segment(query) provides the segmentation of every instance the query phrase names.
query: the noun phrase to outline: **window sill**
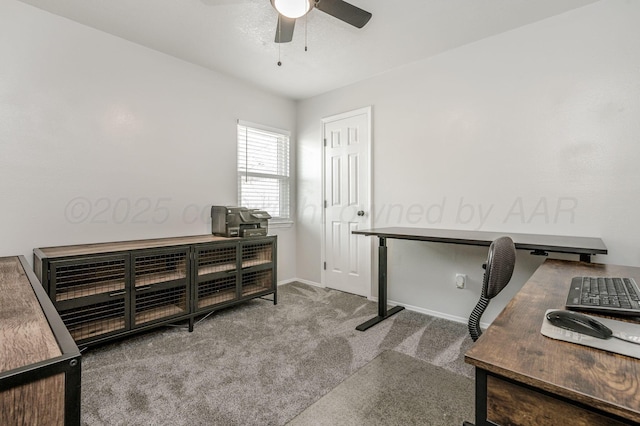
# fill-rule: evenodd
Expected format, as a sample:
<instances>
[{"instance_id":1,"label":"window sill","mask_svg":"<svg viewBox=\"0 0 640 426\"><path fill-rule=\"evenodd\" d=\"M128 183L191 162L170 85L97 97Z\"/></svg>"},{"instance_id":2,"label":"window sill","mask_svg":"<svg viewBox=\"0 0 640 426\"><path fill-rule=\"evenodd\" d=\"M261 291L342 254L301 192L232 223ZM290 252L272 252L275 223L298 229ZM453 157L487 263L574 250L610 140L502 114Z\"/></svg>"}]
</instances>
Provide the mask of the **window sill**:
<instances>
[{"instance_id":1,"label":"window sill","mask_svg":"<svg viewBox=\"0 0 640 426\"><path fill-rule=\"evenodd\" d=\"M271 221L267 224L270 229L279 228L290 228L294 225L294 221Z\"/></svg>"}]
</instances>

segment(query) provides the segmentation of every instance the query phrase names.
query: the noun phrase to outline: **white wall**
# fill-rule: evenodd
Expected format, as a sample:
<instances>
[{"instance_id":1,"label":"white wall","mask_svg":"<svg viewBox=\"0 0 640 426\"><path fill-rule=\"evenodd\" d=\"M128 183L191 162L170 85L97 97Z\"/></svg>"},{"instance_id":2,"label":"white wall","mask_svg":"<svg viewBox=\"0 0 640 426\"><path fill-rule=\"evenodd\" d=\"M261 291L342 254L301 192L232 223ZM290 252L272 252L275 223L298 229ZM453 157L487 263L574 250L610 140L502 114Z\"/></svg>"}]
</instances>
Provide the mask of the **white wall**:
<instances>
[{"instance_id":1,"label":"white wall","mask_svg":"<svg viewBox=\"0 0 640 426\"><path fill-rule=\"evenodd\" d=\"M0 255L24 255L31 261L33 247L202 234L210 233L209 207L213 204L236 204L236 120L240 119L295 131L296 106L294 102L248 86L241 82L81 25L13 0L3 0L0 4L0 181L2 192L0 214ZM274 229L279 236L279 281L295 278L295 227Z\"/></svg>"},{"instance_id":2,"label":"white wall","mask_svg":"<svg viewBox=\"0 0 640 426\"><path fill-rule=\"evenodd\" d=\"M321 233L321 118L372 104L373 108L373 195L375 226L406 226L451 228L602 237L610 255L593 257L596 262L640 265L640 194L640 43L640 1L604 0L589 6L492 37L300 103L298 110L298 277L320 283ZM389 241L389 300L464 321L479 297L486 248ZM519 251L513 284L490 307L482 320L491 321L543 260ZM454 289L455 272L468 273L471 282L466 290Z\"/></svg>"}]
</instances>

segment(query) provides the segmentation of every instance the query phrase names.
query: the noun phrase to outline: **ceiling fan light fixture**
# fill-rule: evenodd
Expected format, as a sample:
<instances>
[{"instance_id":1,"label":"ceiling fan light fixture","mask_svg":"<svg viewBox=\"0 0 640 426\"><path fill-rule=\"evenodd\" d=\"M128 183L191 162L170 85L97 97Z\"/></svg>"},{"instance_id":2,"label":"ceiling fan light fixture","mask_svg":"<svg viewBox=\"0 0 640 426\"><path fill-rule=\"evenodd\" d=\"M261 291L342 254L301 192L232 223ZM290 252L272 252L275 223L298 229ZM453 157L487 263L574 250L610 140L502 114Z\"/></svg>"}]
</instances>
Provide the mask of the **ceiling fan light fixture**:
<instances>
[{"instance_id":1,"label":"ceiling fan light fixture","mask_svg":"<svg viewBox=\"0 0 640 426\"><path fill-rule=\"evenodd\" d=\"M296 19L301 17L307 14L311 9L312 5L311 0L271 0L272 3L275 9L282 15L289 18Z\"/></svg>"}]
</instances>

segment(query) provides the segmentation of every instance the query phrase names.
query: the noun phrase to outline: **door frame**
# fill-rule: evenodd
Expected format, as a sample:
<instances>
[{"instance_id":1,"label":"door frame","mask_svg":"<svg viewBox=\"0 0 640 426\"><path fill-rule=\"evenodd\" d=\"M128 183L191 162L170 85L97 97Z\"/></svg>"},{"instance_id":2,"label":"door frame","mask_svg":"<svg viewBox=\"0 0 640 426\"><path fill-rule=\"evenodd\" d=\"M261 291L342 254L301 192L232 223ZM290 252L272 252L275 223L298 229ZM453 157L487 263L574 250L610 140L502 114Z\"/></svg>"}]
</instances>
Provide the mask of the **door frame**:
<instances>
[{"instance_id":1,"label":"door frame","mask_svg":"<svg viewBox=\"0 0 640 426\"><path fill-rule=\"evenodd\" d=\"M324 203L327 199L326 188L326 143L325 124L363 114L367 115L368 141L367 151L368 157L368 174L367 179L369 183L367 194L368 198L368 206L366 207L369 214L369 223L372 227L374 220L372 205L373 187L373 169L372 146L373 142L372 121L372 105L361 108L325 117L321 121L322 125L321 134L322 153L321 160L321 171L322 199L320 200L322 213L321 216L322 227L320 267L321 273L321 285L326 289L326 272L325 268L326 254L326 211ZM371 278L371 282L366 295L367 299L372 300L373 288L376 284L374 277L374 271L375 267L374 262L374 246L370 237L362 236L368 240L371 265L369 273Z\"/></svg>"}]
</instances>

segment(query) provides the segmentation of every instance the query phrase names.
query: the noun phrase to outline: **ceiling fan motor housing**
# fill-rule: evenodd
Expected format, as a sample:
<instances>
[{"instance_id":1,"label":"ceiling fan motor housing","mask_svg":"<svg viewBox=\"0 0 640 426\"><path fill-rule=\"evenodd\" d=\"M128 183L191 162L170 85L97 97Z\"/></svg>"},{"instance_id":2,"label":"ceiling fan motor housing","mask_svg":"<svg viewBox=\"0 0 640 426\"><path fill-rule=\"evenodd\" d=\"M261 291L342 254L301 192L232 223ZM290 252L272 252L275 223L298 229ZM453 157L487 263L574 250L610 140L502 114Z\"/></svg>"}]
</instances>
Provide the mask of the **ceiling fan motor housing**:
<instances>
[{"instance_id":1,"label":"ceiling fan motor housing","mask_svg":"<svg viewBox=\"0 0 640 426\"><path fill-rule=\"evenodd\" d=\"M301 17L305 15L313 8L314 4L314 0L270 0L273 7L282 15L288 18L296 19Z\"/></svg>"},{"instance_id":2,"label":"ceiling fan motor housing","mask_svg":"<svg viewBox=\"0 0 640 426\"><path fill-rule=\"evenodd\" d=\"M291 42L292 40L296 19L304 16L314 8L358 28L362 28L371 18L372 14L349 3L343 0L270 0L272 5L278 13L278 20L275 41L277 43L284 43Z\"/></svg>"}]
</instances>

